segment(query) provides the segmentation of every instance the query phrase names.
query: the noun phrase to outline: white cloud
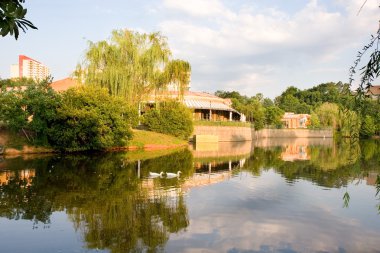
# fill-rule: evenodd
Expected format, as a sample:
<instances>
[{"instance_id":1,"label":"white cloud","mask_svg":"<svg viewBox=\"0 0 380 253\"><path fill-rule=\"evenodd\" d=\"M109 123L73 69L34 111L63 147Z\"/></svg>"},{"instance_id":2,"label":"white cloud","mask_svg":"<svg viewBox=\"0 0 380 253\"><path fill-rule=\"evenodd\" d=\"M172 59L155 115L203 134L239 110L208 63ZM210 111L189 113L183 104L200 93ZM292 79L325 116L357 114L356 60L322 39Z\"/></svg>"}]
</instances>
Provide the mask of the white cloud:
<instances>
[{"instance_id":1,"label":"white cloud","mask_svg":"<svg viewBox=\"0 0 380 253\"><path fill-rule=\"evenodd\" d=\"M164 6L171 9L185 13L192 16L201 16L205 17L212 16L222 15L226 17L229 16L233 16L233 13L226 8L224 6L220 1L216 0L193 0L189 1L179 0L164 0Z\"/></svg>"},{"instance_id":2,"label":"white cloud","mask_svg":"<svg viewBox=\"0 0 380 253\"><path fill-rule=\"evenodd\" d=\"M251 8L229 9L221 1L215 0L208 1L198 0L194 1L164 0L164 7L168 10L175 10L178 15L188 15L188 19L178 16L164 20L159 24L159 28L168 38L176 57L189 60L194 68L193 81L204 82L206 73L213 64L207 80L215 79L214 83L208 83L215 86L214 90L234 87L232 83L236 83L236 87L243 91L260 92L255 87L256 82L276 84L280 81L269 72L260 67L269 64L275 69L281 69L285 63L286 68L321 68L326 63L345 57L342 53L345 49L350 48L355 52L363 37L376 30L378 7L372 3L368 4L358 17L356 13L360 7L359 1L334 1L335 5L339 6L338 10L331 11L316 0L312 0L299 11L292 15L283 10L273 8L263 9ZM217 72L226 72L226 66L235 70L224 82L216 76ZM245 72L247 63L256 72ZM347 74L348 70L340 73L341 77ZM202 80L195 75L203 73ZM293 82L289 79L283 82ZM246 82L245 87L241 84Z\"/></svg>"}]
</instances>

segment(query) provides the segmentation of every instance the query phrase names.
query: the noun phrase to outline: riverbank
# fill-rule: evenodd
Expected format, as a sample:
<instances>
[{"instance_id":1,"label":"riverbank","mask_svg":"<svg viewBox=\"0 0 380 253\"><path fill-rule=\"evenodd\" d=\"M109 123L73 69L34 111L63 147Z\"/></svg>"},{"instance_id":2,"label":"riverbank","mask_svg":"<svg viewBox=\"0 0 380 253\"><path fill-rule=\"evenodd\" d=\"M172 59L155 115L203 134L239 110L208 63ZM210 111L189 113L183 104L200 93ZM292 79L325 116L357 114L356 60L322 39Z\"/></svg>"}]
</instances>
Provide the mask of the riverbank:
<instances>
[{"instance_id":1,"label":"riverbank","mask_svg":"<svg viewBox=\"0 0 380 253\"><path fill-rule=\"evenodd\" d=\"M141 130L137 130L133 129L133 138L129 141L129 145L124 147L115 147L107 149L106 151L136 150L143 150L147 151L152 150L156 150L173 149L187 146L188 145L187 141L179 139L175 137L159 133L149 131ZM28 140L21 134L15 134L8 131L4 129L0 129L0 146L5 147L2 155L11 156L15 156L25 154L35 154L54 153L59 152L49 147L38 147L28 144Z\"/></svg>"}]
</instances>

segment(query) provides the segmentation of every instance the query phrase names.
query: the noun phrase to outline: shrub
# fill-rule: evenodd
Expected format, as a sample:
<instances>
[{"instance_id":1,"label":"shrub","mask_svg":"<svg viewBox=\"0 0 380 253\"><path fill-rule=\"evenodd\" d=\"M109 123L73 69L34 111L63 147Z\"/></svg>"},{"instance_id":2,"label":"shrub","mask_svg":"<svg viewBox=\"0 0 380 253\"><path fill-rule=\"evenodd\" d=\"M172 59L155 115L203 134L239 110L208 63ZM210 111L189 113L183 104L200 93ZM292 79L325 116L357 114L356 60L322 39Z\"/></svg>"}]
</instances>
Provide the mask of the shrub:
<instances>
[{"instance_id":1,"label":"shrub","mask_svg":"<svg viewBox=\"0 0 380 253\"><path fill-rule=\"evenodd\" d=\"M341 110L339 113L339 121L340 119L338 130L340 131L340 135L343 137L352 138L358 138L359 136L360 129L361 125L361 120L357 113L355 111L347 110Z\"/></svg>"},{"instance_id":2,"label":"shrub","mask_svg":"<svg viewBox=\"0 0 380 253\"><path fill-rule=\"evenodd\" d=\"M328 103L326 102L321 105L315 109L315 114L318 116L319 120L320 126L324 127L328 127L332 126L335 129L337 127L337 123L339 118L339 108L337 104L332 103Z\"/></svg>"},{"instance_id":3,"label":"shrub","mask_svg":"<svg viewBox=\"0 0 380 253\"><path fill-rule=\"evenodd\" d=\"M59 149L68 151L91 150L101 150L109 147L124 146L131 137L130 122L130 110L123 99L110 96L105 89L96 88L88 86L81 87L67 90L62 96L62 105L57 110L56 118L48 132L49 140L52 146Z\"/></svg>"},{"instance_id":4,"label":"shrub","mask_svg":"<svg viewBox=\"0 0 380 253\"><path fill-rule=\"evenodd\" d=\"M373 136L374 135L376 130L376 126L374 121L372 117L368 115L365 116L360 129L360 136L365 137L363 138L368 138Z\"/></svg>"},{"instance_id":5,"label":"shrub","mask_svg":"<svg viewBox=\"0 0 380 253\"><path fill-rule=\"evenodd\" d=\"M9 130L16 132L22 130L26 137L35 144L47 144L46 132L55 117L57 108L60 104L60 96L49 87L50 80L47 79L37 83L33 81L29 84L27 83L28 79L23 79L27 88L23 91L19 86L19 82L8 81L7 86L0 93L0 119Z\"/></svg>"},{"instance_id":6,"label":"shrub","mask_svg":"<svg viewBox=\"0 0 380 253\"><path fill-rule=\"evenodd\" d=\"M178 102L174 101L167 101L162 103L156 108L152 109L145 113L143 121L146 126L152 131L172 135L183 139L187 139L193 131L193 124L191 111L182 104Z\"/></svg>"},{"instance_id":7,"label":"shrub","mask_svg":"<svg viewBox=\"0 0 380 253\"><path fill-rule=\"evenodd\" d=\"M312 112L310 118L310 125L307 127L312 128L320 128L321 125L319 119L318 115L316 113Z\"/></svg>"}]
</instances>

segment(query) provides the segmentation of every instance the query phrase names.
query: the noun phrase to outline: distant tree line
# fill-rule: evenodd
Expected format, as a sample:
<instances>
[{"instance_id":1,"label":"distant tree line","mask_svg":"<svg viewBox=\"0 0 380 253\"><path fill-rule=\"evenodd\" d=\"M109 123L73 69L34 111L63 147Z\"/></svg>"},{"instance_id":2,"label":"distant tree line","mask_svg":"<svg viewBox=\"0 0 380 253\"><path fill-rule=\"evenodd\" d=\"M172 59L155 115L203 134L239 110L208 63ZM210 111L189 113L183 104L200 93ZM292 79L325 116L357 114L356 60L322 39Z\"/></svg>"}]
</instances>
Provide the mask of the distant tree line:
<instances>
[{"instance_id":1,"label":"distant tree line","mask_svg":"<svg viewBox=\"0 0 380 253\"><path fill-rule=\"evenodd\" d=\"M244 96L237 92L218 91L214 94L223 98L230 98L235 109L245 114L248 121L254 122L256 129L272 126L282 127L281 119L285 111L301 114L311 114L310 128L333 127L342 137L369 137L380 134L380 105L378 101L368 97L361 100L359 107L354 93L350 91L350 85L348 84L330 82L320 84L309 89L302 90L292 86L288 87L281 95L272 100L268 98L264 98L261 93L251 97Z\"/></svg>"}]
</instances>

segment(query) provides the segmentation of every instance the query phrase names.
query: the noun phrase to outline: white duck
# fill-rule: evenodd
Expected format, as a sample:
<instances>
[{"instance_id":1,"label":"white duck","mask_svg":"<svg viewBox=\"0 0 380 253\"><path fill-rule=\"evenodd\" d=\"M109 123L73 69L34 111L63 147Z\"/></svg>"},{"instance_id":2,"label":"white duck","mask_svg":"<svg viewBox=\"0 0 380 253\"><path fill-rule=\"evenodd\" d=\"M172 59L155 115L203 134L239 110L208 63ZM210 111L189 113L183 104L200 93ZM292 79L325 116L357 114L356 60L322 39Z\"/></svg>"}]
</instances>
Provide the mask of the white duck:
<instances>
[{"instance_id":1,"label":"white duck","mask_svg":"<svg viewBox=\"0 0 380 253\"><path fill-rule=\"evenodd\" d=\"M163 177L161 176L165 173L161 171L160 173L150 172L149 171L149 176L150 178Z\"/></svg>"},{"instance_id":2,"label":"white duck","mask_svg":"<svg viewBox=\"0 0 380 253\"><path fill-rule=\"evenodd\" d=\"M172 173L168 172L166 173L166 177L169 178L179 177L181 175L179 174L183 172L179 171L176 173Z\"/></svg>"}]
</instances>

